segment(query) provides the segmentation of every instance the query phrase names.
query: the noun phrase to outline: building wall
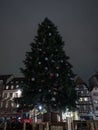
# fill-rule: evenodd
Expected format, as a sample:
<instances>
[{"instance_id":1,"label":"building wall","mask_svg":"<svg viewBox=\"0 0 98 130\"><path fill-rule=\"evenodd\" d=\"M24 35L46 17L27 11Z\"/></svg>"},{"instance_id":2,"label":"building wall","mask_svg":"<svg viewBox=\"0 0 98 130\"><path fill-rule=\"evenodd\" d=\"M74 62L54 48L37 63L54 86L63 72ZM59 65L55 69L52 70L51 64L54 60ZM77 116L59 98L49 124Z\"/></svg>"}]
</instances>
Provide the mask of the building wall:
<instances>
[{"instance_id":1,"label":"building wall","mask_svg":"<svg viewBox=\"0 0 98 130\"><path fill-rule=\"evenodd\" d=\"M0 115L5 115L3 114L7 115L6 114L16 113L16 110L18 106L19 105L14 102L14 98L19 97L21 97L21 94L20 85L24 83L24 78L21 78L17 77L19 78L12 77L14 78L10 77L7 79L6 79L5 83L4 83L1 85L2 91L0 103Z\"/></svg>"},{"instance_id":2,"label":"building wall","mask_svg":"<svg viewBox=\"0 0 98 130\"><path fill-rule=\"evenodd\" d=\"M97 86L93 87L93 88L91 92L91 94L93 105L93 107L94 113L93 113L95 117L95 119L98 119L98 87Z\"/></svg>"},{"instance_id":3,"label":"building wall","mask_svg":"<svg viewBox=\"0 0 98 130\"><path fill-rule=\"evenodd\" d=\"M77 102L77 106L78 110L77 108L79 115L80 119L87 119L92 118L90 114L93 110L92 101L91 97L90 92L88 89L88 87L83 81L81 78L78 78L76 84L76 90L78 98Z\"/></svg>"}]
</instances>

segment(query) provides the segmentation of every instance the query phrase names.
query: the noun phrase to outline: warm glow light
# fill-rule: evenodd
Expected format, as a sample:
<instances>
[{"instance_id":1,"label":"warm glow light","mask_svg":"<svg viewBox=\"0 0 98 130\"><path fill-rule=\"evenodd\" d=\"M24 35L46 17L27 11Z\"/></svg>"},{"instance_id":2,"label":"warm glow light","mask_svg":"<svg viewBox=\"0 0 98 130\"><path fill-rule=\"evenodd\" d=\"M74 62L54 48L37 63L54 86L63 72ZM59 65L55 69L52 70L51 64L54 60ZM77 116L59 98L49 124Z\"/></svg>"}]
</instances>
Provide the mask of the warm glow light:
<instances>
[{"instance_id":1,"label":"warm glow light","mask_svg":"<svg viewBox=\"0 0 98 130\"><path fill-rule=\"evenodd\" d=\"M39 110L43 109L42 108L42 106L39 106Z\"/></svg>"},{"instance_id":2,"label":"warm glow light","mask_svg":"<svg viewBox=\"0 0 98 130\"><path fill-rule=\"evenodd\" d=\"M20 97L22 92L20 89L16 92L18 93L18 97Z\"/></svg>"}]
</instances>

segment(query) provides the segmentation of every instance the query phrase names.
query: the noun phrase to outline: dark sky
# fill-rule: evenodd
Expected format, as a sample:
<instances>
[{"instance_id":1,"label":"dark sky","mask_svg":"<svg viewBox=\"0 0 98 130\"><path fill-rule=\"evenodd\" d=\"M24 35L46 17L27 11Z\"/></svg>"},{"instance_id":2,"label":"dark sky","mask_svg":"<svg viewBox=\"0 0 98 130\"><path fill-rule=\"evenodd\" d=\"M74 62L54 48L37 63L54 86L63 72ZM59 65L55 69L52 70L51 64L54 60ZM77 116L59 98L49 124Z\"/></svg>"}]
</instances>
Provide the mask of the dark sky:
<instances>
[{"instance_id":1,"label":"dark sky","mask_svg":"<svg viewBox=\"0 0 98 130\"><path fill-rule=\"evenodd\" d=\"M23 61L25 56L25 52L29 50L30 48L29 44L33 41L35 35L38 27L38 24L42 22L43 21L45 17L47 17L57 26L61 36L63 37L63 42L64 40L66 44L65 49L67 54L70 58L70 62L73 66L73 71L80 76L85 80L89 80L88 79L94 72L98 71L98 0L0 0L0 74L11 74L20 75L20 71L19 68L23 66L22 60Z\"/></svg>"}]
</instances>

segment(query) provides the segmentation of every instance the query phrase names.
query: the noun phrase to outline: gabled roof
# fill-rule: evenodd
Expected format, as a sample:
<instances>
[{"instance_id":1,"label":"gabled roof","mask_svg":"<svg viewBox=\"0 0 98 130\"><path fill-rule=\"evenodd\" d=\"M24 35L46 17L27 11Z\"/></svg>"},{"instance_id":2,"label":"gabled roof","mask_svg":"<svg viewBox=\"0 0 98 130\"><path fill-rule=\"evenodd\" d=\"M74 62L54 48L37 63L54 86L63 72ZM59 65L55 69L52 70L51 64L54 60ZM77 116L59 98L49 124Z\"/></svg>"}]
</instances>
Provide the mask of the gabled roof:
<instances>
[{"instance_id":1,"label":"gabled roof","mask_svg":"<svg viewBox=\"0 0 98 130\"><path fill-rule=\"evenodd\" d=\"M7 80L13 75L11 74L7 75L0 75L0 80L4 81L3 82L3 84L6 84Z\"/></svg>"},{"instance_id":2,"label":"gabled roof","mask_svg":"<svg viewBox=\"0 0 98 130\"><path fill-rule=\"evenodd\" d=\"M89 85L91 91L94 87L98 87L98 72L97 72L89 78Z\"/></svg>"},{"instance_id":3,"label":"gabled roof","mask_svg":"<svg viewBox=\"0 0 98 130\"><path fill-rule=\"evenodd\" d=\"M78 76L75 81L76 85L82 85L82 84L86 85L86 84L82 79L82 78Z\"/></svg>"},{"instance_id":4,"label":"gabled roof","mask_svg":"<svg viewBox=\"0 0 98 130\"><path fill-rule=\"evenodd\" d=\"M11 80L10 81L9 83L8 81L8 85L12 85L13 83L13 85L21 83L23 83L25 79L24 77L15 77Z\"/></svg>"}]
</instances>

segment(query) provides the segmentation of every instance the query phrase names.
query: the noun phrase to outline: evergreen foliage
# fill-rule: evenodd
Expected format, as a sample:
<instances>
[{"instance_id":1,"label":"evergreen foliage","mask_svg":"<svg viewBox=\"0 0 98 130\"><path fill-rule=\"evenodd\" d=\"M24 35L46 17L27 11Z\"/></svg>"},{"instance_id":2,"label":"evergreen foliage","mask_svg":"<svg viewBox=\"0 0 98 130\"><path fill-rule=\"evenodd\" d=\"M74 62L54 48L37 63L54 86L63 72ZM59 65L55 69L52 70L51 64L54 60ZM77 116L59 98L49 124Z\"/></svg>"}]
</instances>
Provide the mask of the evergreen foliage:
<instances>
[{"instance_id":1,"label":"evergreen foliage","mask_svg":"<svg viewBox=\"0 0 98 130\"><path fill-rule=\"evenodd\" d=\"M69 57L66 54L64 50L64 43L62 40L62 38L57 30L57 27L47 18L46 17L42 23L38 25L37 35L35 36L34 40L35 41L30 44L31 48L31 52L26 52L26 56L24 61L24 68L21 68L21 71L25 77L25 85L23 88L23 93L22 97L23 101L26 106L33 106L41 104L43 106L48 110L54 111L55 110L64 110L67 108L71 109L75 107L76 95L75 91L74 76L75 76L72 70L72 66L68 61Z\"/></svg>"}]
</instances>

